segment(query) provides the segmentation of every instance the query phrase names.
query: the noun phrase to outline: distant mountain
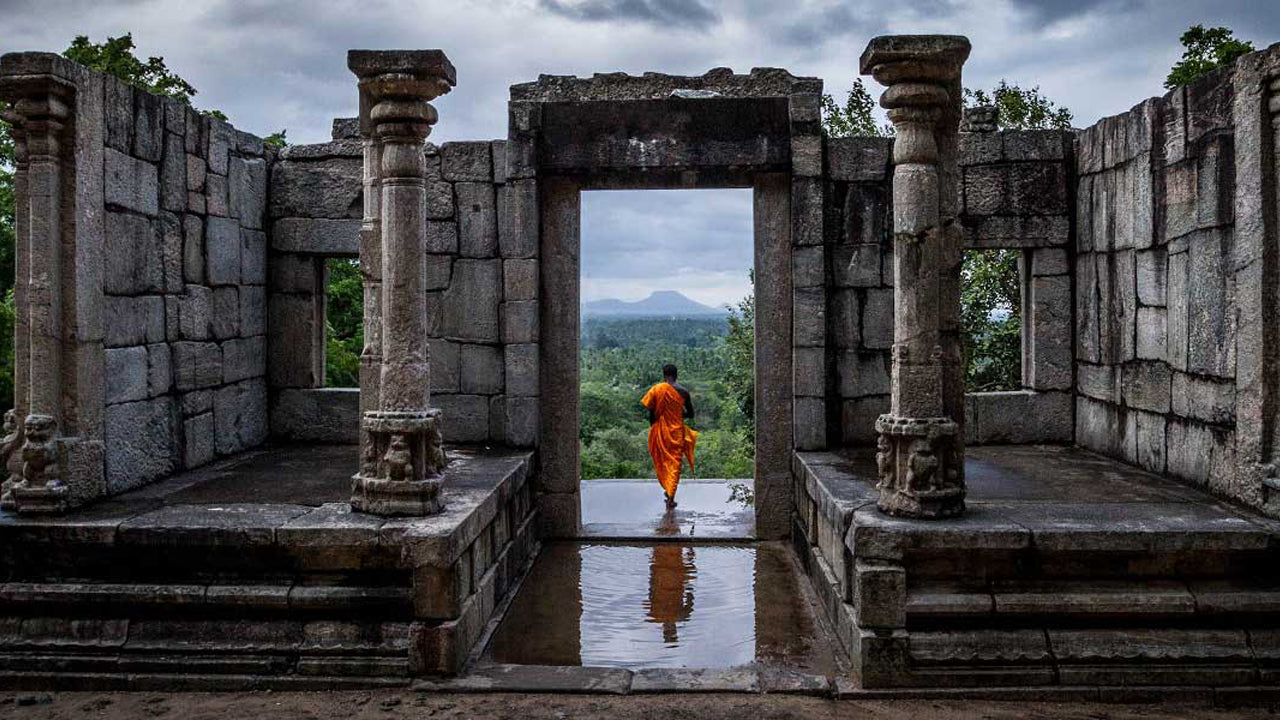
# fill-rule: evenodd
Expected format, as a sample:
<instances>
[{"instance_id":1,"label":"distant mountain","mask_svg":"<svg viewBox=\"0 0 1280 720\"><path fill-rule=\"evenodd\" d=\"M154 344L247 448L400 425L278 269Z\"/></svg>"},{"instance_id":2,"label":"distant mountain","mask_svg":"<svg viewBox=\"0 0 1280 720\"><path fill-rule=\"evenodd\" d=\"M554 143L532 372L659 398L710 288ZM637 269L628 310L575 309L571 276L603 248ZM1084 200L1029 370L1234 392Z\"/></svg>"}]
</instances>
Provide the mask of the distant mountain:
<instances>
[{"instance_id":1,"label":"distant mountain","mask_svg":"<svg viewBox=\"0 0 1280 720\"><path fill-rule=\"evenodd\" d=\"M582 315L587 316L631 316L676 317L722 316L726 314L725 309L711 307L692 300L677 291L656 291L644 300L629 302L616 299L606 299L587 302L582 305Z\"/></svg>"}]
</instances>

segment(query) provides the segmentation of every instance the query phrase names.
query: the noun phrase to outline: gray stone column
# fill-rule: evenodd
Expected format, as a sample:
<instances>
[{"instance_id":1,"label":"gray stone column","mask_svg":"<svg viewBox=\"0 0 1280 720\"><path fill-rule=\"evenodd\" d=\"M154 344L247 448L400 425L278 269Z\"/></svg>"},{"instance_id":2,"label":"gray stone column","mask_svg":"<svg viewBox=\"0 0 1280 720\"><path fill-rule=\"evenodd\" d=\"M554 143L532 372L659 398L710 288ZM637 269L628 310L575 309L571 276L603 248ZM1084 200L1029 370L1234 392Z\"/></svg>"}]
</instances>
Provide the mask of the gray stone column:
<instances>
[{"instance_id":1,"label":"gray stone column","mask_svg":"<svg viewBox=\"0 0 1280 720\"><path fill-rule=\"evenodd\" d=\"M424 142L438 116L429 101L447 92L456 83L455 70L442 51L351 51L347 66L360 78L362 127L369 129L370 138L366 145L366 183L374 166L378 174L372 184L378 187L381 307L372 315L382 321L365 332L381 334L381 354L377 376L377 409L363 412L361 468L353 481L352 508L380 515L429 515L443 509L440 493L446 459L443 451L440 410L431 408L427 324L428 312L425 285L426 201ZM362 374L362 393L375 394L363 384L372 374L371 369Z\"/></svg>"},{"instance_id":2,"label":"gray stone column","mask_svg":"<svg viewBox=\"0 0 1280 720\"><path fill-rule=\"evenodd\" d=\"M963 513L965 492L963 460L963 396L959 335L961 232L957 219L958 143L961 68L971 49L967 39L956 36L884 36L873 39L861 57L861 72L889 87L880 99L896 129L893 159L895 318L890 413L877 418L879 490L878 508L887 514L918 518L949 518Z\"/></svg>"},{"instance_id":3,"label":"gray stone column","mask_svg":"<svg viewBox=\"0 0 1280 720\"><path fill-rule=\"evenodd\" d=\"M10 482L2 501L4 507L26 513L58 513L68 509L70 490L64 480L60 454L63 417L63 291L64 163L76 86L54 75L5 77L5 92L14 102L14 110L5 117L13 123L19 190L17 254L23 258L23 276L17 284L24 287L20 322L25 332L17 344L24 346L23 367L17 368L23 396L17 403L22 410L20 424L8 421L6 451L19 454L14 466L20 472Z\"/></svg>"}]
</instances>

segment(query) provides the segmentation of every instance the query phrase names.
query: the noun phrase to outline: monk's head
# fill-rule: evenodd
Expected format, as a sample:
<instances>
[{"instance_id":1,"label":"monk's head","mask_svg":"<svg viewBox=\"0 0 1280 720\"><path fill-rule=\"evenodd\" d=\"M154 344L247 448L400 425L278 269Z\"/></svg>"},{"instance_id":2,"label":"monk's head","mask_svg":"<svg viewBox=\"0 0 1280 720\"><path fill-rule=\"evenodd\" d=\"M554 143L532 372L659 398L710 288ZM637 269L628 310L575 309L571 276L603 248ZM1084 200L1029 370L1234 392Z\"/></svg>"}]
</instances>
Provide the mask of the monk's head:
<instances>
[{"instance_id":1,"label":"monk's head","mask_svg":"<svg viewBox=\"0 0 1280 720\"><path fill-rule=\"evenodd\" d=\"M677 380L678 374L678 368L673 364L667 364L663 366L662 372L664 379L669 382L673 382Z\"/></svg>"}]
</instances>

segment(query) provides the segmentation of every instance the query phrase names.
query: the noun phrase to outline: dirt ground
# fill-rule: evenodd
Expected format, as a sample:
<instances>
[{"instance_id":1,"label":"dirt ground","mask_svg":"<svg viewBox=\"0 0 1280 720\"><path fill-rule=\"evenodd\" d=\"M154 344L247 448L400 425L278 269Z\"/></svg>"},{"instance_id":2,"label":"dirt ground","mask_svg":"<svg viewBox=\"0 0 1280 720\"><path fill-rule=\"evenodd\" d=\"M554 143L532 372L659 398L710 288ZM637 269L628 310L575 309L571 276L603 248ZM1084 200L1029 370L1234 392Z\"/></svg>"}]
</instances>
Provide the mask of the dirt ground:
<instances>
[{"instance_id":1,"label":"dirt ground","mask_svg":"<svg viewBox=\"0 0 1280 720\"><path fill-rule=\"evenodd\" d=\"M977 701L837 701L792 696L658 695L620 697L511 694L456 695L422 694L407 691L380 691L376 692L248 693L66 693L0 692L0 717L18 720L68 718L223 720L266 717L276 720L316 718L343 718L347 720L410 718L486 718L518 720L588 718L608 718L612 720L718 720L852 719L921 720L928 718L1000 720L1052 719L1123 720L1142 718L1180 718L1209 720L1274 716L1276 708L1214 709L1175 703L1160 705L1059 704L1013 703Z\"/></svg>"}]
</instances>

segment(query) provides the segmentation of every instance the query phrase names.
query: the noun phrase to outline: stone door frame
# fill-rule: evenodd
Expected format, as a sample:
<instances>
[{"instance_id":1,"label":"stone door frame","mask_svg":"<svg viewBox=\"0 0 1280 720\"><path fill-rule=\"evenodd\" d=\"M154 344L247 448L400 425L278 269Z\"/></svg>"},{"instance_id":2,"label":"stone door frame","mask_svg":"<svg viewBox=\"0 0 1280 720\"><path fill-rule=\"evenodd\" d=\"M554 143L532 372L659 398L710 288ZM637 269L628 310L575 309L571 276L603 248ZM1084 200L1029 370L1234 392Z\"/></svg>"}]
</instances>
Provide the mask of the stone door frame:
<instances>
[{"instance_id":1,"label":"stone door frame","mask_svg":"<svg viewBox=\"0 0 1280 720\"><path fill-rule=\"evenodd\" d=\"M793 315L800 299L817 295L816 321L820 327L826 312L821 271L802 295L793 279L793 264L802 250L807 258L822 246L822 139L818 112L821 81L794 77L782 70L754 71L748 76L716 71L694 78L601 76L589 79L551 78L512 88L510 134L505 153L504 256L538 258L538 394L537 401L538 506L544 538L572 538L580 534L580 401L579 392L581 193L586 190L752 188L754 196L753 228L756 316L756 433L755 456L756 538L775 539L789 536L793 509L791 461L795 448L824 449L826 420L821 410L815 419L820 430L800 429L792 418L806 400L794 396L793 352L797 343L812 351L813 340L793 331ZM818 387L825 386L825 367L819 369ZM687 91L706 93L692 98L679 94ZM507 423L516 415L508 408Z\"/></svg>"}]
</instances>

